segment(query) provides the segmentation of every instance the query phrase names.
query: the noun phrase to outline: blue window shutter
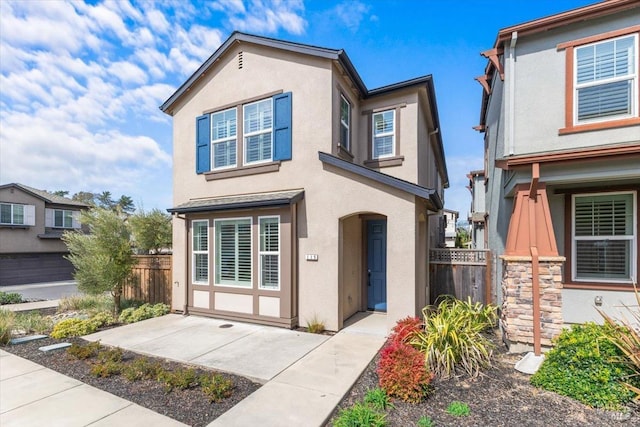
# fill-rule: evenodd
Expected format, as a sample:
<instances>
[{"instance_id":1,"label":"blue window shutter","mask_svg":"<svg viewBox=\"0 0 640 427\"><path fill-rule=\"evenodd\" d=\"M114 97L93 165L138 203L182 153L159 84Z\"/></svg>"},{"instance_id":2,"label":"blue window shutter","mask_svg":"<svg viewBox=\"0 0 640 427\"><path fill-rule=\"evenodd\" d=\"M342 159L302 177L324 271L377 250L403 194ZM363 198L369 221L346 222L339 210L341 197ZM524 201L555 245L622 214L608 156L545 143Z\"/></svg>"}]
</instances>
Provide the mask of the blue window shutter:
<instances>
[{"instance_id":1,"label":"blue window shutter","mask_svg":"<svg viewBox=\"0 0 640 427\"><path fill-rule=\"evenodd\" d=\"M291 131L292 125L292 96L291 92L280 94L273 97L274 103L274 153L273 160L292 160L292 135Z\"/></svg>"},{"instance_id":2,"label":"blue window shutter","mask_svg":"<svg viewBox=\"0 0 640 427\"><path fill-rule=\"evenodd\" d=\"M210 171L210 144L211 140L210 133L211 132L210 119L210 115L204 115L196 118L196 172L199 174Z\"/></svg>"}]
</instances>

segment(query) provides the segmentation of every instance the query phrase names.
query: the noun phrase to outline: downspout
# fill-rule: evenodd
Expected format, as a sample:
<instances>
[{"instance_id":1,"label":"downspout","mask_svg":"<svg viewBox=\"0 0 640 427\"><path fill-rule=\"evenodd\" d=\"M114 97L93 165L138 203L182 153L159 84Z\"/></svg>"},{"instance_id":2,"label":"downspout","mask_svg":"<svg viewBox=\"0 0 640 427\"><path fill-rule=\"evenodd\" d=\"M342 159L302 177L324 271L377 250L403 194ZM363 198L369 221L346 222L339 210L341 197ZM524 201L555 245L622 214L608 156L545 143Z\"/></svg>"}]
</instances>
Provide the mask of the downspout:
<instances>
[{"instance_id":1,"label":"downspout","mask_svg":"<svg viewBox=\"0 0 640 427\"><path fill-rule=\"evenodd\" d=\"M536 227L536 209L538 185L540 176L539 169L539 163L533 163L531 172L532 176L530 186L528 203L529 215L529 228L530 250L532 262L532 283L533 325L534 351L535 356L540 356L541 352L541 322L540 299L539 272L539 257L537 244Z\"/></svg>"},{"instance_id":2,"label":"downspout","mask_svg":"<svg viewBox=\"0 0 640 427\"><path fill-rule=\"evenodd\" d=\"M514 146L515 124L514 114L515 108L515 61L516 45L518 36L517 31L512 32L509 51L508 66L508 74L507 78L509 82L508 103L507 109L508 111L508 118L507 122L508 130L508 150L507 155L513 155L515 150Z\"/></svg>"}]
</instances>

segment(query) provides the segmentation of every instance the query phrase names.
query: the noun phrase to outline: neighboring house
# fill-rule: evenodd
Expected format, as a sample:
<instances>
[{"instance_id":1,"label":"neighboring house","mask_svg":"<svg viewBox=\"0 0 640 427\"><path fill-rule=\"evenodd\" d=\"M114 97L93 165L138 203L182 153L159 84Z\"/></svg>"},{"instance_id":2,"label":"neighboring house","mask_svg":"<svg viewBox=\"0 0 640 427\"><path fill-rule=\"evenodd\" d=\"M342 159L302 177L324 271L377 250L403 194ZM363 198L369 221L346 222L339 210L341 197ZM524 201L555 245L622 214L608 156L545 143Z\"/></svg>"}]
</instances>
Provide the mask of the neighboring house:
<instances>
[{"instance_id":1,"label":"neighboring house","mask_svg":"<svg viewBox=\"0 0 640 427\"><path fill-rule=\"evenodd\" d=\"M487 249L487 229L485 226L485 222L487 214L485 204L485 174L483 170L470 171L467 176L470 184L466 187L470 190L472 199L470 213L468 220L470 225L471 241L471 248L476 249Z\"/></svg>"},{"instance_id":2,"label":"neighboring house","mask_svg":"<svg viewBox=\"0 0 640 427\"><path fill-rule=\"evenodd\" d=\"M638 237L640 174L639 58L640 4L637 0L610 0L500 30L493 48L482 53L489 60L484 75L477 78L484 88L479 129L485 133L488 247L503 258L497 278L502 278L502 324L508 341L537 347L550 344L550 340L567 323L601 320L594 306L599 306L613 313L624 303L634 304L633 283L638 281L640 242Z\"/></svg>"},{"instance_id":3,"label":"neighboring house","mask_svg":"<svg viewBox=\"0 0 640 427\"><path fill-rule=\"evenodd\" d=\"M290 327L316 319L330 330L341 329L345 320L358 311L371 310L386 311L389 325L404 316L418 314L428 301L428 249L437 244L438 222L433 215L442 208L443 192L448 182L433 82L431 75L371 90L367 89L344 51L310 46L235 32L160 108L173 117L173 165L174 198L173 279L173 309L206 315Z\"/></svg>"},{"instance_id":4,"label":"neighboring house","mask_svg":"<svg viewBox=\"0 0 640 427\"><path fill-rule=\"evenodd\" d=\"M68 280L72 279L73 265L63 257L69 252L61 239L62 232L80 228L79 216L81 211L88 208L86 204L17 183L0 185L0 284L4 286L39 282Z\"/></svg>"},{"instance_id":5,"label":"neighboring house","mask_svg":"<svg viewBox=\"0 0 640 427\"><path fill-rule=\"evenodd\" d=\"M444 224L443 228L444 232L444 238L443 242L445 247L453 248L455 247L457 230L457 224L459 216L459 212L447 209L442 209L442 220Z\"/></svg>"}]
</instances>

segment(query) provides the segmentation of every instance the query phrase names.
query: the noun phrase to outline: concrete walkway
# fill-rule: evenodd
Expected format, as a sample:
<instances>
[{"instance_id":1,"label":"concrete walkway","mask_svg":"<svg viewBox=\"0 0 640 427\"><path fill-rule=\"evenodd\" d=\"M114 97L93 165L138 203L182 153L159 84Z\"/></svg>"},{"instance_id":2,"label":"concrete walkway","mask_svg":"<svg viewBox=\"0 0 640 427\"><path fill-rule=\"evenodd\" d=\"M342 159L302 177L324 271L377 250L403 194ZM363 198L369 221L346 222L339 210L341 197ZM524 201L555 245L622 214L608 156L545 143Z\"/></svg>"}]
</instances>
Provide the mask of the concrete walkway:
<instances>
[{"instance_id":1,"label":"concrete walkway","mask_svg":"<svg viewBox=\"0 0 640 427\"><path fill-rule=\"evenodd\" d=\"M351 318L344 329L332 337L257 325L192 316L169 315L92 334L84 338L146 354L203 366L248 377L263 383L262 387L209 425L214 426L236 426L259 425L265 427L291 425L320 426L324 424L336 406L358 378L386 340L386 315L359 313ZM0 425L83 425L181 425L172 420L23 359L0 351L2 366ZM65 408L61 401L70 403L74 409ZM75 396L80 389L82 397ZM104 424L91 424L97 420Z\"/></svg>"}]
</instances>

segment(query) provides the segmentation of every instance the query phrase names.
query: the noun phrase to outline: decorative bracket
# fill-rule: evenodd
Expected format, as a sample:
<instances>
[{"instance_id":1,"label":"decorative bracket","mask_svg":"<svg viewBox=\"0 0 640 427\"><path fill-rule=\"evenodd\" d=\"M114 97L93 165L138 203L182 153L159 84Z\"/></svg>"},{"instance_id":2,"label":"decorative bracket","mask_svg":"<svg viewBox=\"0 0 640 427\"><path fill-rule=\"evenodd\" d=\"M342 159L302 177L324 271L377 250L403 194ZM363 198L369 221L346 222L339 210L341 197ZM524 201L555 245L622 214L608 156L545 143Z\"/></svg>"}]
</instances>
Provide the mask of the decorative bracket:
<instances>
[{"instance_id":1,"label":"decorative bracket","mask_svg":"<svg viewBox=\"0 0 640 427\"><path fill-rule=\"evenodd\" d=\"M489 83L489 78L486 74L476 77L475 80L477 81L481 84L486 94L489 95L491 94L491 89Z\"/></svg>"},{"instance_id":2,"label":"decorative bracket","mask_svg":"<svg viewBox=\"0 0 640 427\"><path fill-rule=\"evenodd\" d=\"M481 55L488 59L498 71L501 80L504 81L504 70L502 65L499 59L499 55L503 54L503 50L498 48L494 48L481 52Z\"/></svg>"}]
</instances>

